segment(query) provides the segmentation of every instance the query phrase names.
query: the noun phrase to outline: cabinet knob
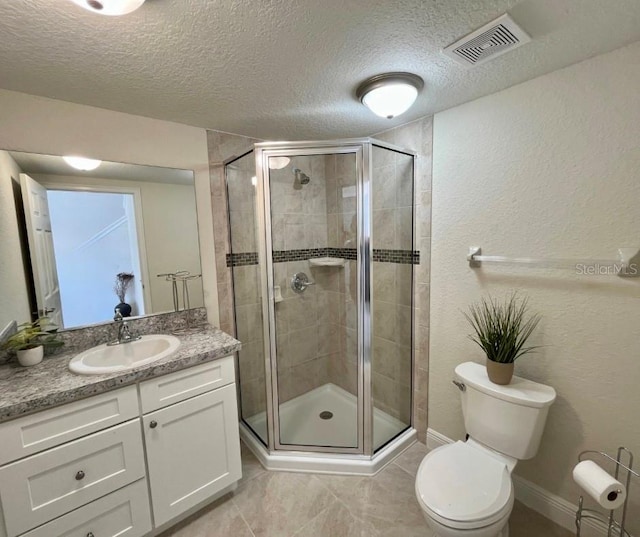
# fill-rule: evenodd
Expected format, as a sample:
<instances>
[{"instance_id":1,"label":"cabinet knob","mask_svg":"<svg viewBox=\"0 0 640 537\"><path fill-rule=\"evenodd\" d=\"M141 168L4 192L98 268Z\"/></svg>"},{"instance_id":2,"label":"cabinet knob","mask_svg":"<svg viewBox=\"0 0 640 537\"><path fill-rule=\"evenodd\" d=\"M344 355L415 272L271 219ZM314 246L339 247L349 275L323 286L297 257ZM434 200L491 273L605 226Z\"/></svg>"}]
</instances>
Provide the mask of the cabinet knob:
<instances>
[{"instance_id":1,"label":"cabinet knob","mask_svg":"<svg viewBox=\"0 0 640 537\"><path fill-rule=\"evenodd\" d=\"M79 481L83 479L85 476L85 472L81 470L77 472L75 476L75 479Z\"/></svg>"},{"instance_id":2,"label":"cabinet knob","mask_svg":"<svg viewBox=\"0 0 640 537\"><path fill-rule=\"evenodd\" d=\"M90 533L87 533L86 537L94 537L94 536L93 532L88 532Z\"/></svg>"},{"instance_id":3,"label":"cabinet knob","mask_svg":"<svg viewBox=\"0 0 640 537\"><path fill-rule=\"evenodd\" d=\"M151 429L155 429L156 428L158 424L157 421L153 420L152 420L149 425Z\"/></svg>"}]
</instances>

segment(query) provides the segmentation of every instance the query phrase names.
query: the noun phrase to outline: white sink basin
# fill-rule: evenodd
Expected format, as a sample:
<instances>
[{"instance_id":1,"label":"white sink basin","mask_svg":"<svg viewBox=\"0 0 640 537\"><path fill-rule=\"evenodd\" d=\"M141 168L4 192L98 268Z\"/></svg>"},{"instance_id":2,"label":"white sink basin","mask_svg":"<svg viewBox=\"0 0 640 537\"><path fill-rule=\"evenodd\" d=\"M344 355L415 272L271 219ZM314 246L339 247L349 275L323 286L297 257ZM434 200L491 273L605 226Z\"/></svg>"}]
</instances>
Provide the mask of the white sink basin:
<instances>
[{"instance_id":1,"label":"white sink basin","mask_svg":"<svg viewBox=\"0 0 640 537\"><path fill-rule=\"evenodd\" d=\"M158 335L144 335L141 339L128 343L110 346L103 344L89 349L74 357L69 363L69 369L74 373L84 375L90 375L105 374L129 370L164 358L176 351L180 344L179 338L169 335Z\"/></svg>"}]
</instances>

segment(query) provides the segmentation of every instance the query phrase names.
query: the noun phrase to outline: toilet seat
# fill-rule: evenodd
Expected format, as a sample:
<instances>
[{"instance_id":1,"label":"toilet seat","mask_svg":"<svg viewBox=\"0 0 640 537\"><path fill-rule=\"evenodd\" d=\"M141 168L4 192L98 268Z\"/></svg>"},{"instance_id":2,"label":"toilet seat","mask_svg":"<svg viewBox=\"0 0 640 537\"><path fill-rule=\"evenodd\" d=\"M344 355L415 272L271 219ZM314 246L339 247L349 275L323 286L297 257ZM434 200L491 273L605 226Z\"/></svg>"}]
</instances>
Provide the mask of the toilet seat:
<instances>
[{"instance_id":1,"label":"toilet seat","mask_svg":"<svg viewBox=\"0 0 640 537\"><path fill-rule=\"evenodd\" d=\"M477 448L463 442L459 441L436 449L427 454L420 465L416 478L416 496L423 510L434 520L447 527L459 529L473 529L490 525L508 516L513 506L514 497L512 481L506 464Z\"/></svg>"}]
</instances>

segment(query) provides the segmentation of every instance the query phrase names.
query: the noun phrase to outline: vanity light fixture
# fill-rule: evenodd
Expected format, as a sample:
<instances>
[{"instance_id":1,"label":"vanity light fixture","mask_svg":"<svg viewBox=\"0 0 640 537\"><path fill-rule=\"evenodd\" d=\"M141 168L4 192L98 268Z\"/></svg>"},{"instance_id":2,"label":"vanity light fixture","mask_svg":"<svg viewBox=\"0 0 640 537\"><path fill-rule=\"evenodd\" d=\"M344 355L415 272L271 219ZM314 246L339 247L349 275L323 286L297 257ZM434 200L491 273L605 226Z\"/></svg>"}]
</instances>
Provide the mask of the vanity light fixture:
<instances>
[{"instance_id":1,"label":"vanity light fixture","mask_svg":"<svg viewBox=\"0 0 640 537\"><path fill-rule=\"evenodd\" d=\"M101 165L102 161L98 160L75 156L63 156L64 161L69 165L74 168L78 170L85 171L90 171L95 169Z\"/></svg>"},{"instance_id":2,"label":"vanity light fixture","mask_svg":"<svg viewBox=\"0 0 640 537\"><path fill-rule=\"evenodd\" d=\"M276 170L285 168L290 162L290 157L269 157L269 168L272 169L276 169Z\"/></svg>"},{"instance_id":3,"label":"vanity light fixture","mask_svg":"<svg viewBox=\"0 0 640 537\"><path fill-rule=\"evenodd\" d=\"M92 12L104 15L113 16L125 15L132 12L141 7L145 0L70 0L74 3Z\"/></svg>"},{"instance_id":4,"label":"vanity light fixture","mask_svg":"<svg viewBox=\"0 0 640 537\"><path fill-rule=\"evenodd\" d=\"M374 76L364 81L356 90L356 97L376 115L391 119L407 111L414 103L420 90L424 87L424 80L415 74L403 72L394 72Z\"/></svg>"}]
</instances>

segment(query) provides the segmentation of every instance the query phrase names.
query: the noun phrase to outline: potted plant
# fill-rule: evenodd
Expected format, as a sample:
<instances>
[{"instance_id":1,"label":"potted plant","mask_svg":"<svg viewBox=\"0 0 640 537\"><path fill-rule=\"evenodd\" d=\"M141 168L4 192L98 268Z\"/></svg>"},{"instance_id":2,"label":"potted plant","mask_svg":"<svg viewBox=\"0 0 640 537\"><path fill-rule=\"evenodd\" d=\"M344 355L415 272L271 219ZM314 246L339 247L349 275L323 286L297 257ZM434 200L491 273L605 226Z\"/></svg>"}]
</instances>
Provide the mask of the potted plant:
<instances>
[{"instance_id":1,"label":"potted plant","mask_svg":"<svg viewBox=\"0 0 640 537\"><path fill-rule=\"evenodd\" d=\"M41 362L44 354L44 348L54 348L62 346L64 343L59 338L57 331L57 326L52 323L48 317L41 317L35 321L24 323L18 326L18 331L7 339L3 346L4 349L15 351L19 362L22 366L29 366L36 365Z\"/></svg>"},{"instance_id":2,"label":"potted plant","mask_svg":"<svg viewBox=\"0 0 640 537\"><path fill-rule=\"evenodd\" d=\"M130 317L132 309L130 305L125 302L127 292L134 280L134 276L132 273L122 272L116 275L114 287L114 291L118 298L120 303L115 306L114 311L119 308L120 314L124 317Z\"/></svg>"},{"instance_id":3,"label":"potted plant","mask_svg":"<svg viewBox=\"0 0 640 537\"><path fill-rule=\"evenodd\" d=\"M539 348L535 346L524 347L526 342L540 321L540 315L536 314L527 317L528 299L519 300L515 293L502 303L492 298L484 298L478 303L471 305L469 314L464 314L476 333L468 336L486 353L486 365L489 378L492 382L501 385L510 384L512 378L516 359Z\"/></svg>"}]
</instances>

